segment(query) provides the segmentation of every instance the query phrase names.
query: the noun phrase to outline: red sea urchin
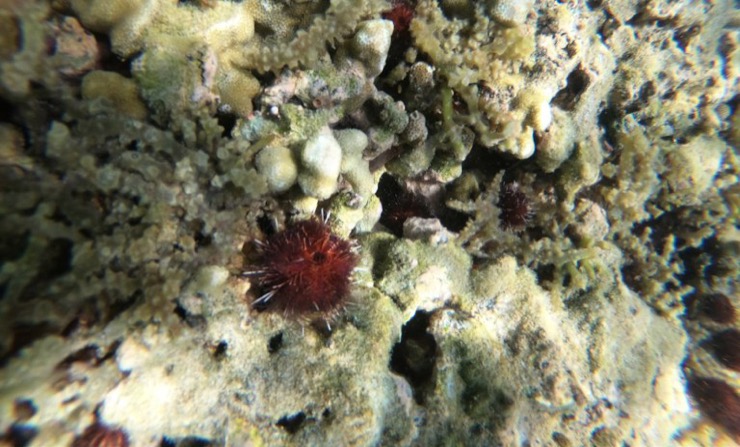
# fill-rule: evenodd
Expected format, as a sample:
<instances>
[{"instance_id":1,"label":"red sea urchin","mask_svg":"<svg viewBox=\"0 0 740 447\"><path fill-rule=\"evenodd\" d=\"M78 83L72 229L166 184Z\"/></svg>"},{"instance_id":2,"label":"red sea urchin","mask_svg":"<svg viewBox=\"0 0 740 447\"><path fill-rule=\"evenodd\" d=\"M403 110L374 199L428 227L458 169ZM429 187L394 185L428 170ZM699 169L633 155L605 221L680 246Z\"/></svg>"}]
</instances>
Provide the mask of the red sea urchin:
<instances>
[{"instance_id":1,"label":"red sea urchin","mask_svg":"<svg viewBox=\"0 0 740 447\"><path fill-rule=\"evenodd\" d=\"M101 423L94 423L86 428L82 434L74 440L71 447L129 447L129 440L127 434L122 429L118 429Z\"/></svg>"},{"instance_id":2,"label":"red sea urchin","mask_svg":"<svg viewBox=\"0 0 740 447\"><path fill-rule=\"evenodd\" d=\"M688 392L697 403L699 408L705 416L724 428L735 438L740 439L740 398L732 386L718 379L705 377L694 377L689 379L688 384Z\"/></svg>"},{"instance_id":3,"label":"red sea urchin","mask_svg":"<svg viewBox=\"0 0 740 447\"><path fill-rule=\"evenodd\" d=\"M261 258L259 267L245 274L255 277L263 293L253 301L254 306L283 312L284 314L299 316L314 313L331 313L342 307L349 294L352 273L358 260L351 242L333 234L327 222L314 217L306 220L299 221L272 235L260 243Z\"/></svg>"},{"instance_id":4,"label":"red sea urchin","mask_svg":"<svg viewBox=\"0 0 740 447\"><path fill-rule=\"evenodd\" d=\"M503 183L499 195L498 207L501 211L500 218L502 227L507 230L520 231L524 229L534 213L532 205L525 193L521 189L518 182Z\"/></svg>"}]
</instances>

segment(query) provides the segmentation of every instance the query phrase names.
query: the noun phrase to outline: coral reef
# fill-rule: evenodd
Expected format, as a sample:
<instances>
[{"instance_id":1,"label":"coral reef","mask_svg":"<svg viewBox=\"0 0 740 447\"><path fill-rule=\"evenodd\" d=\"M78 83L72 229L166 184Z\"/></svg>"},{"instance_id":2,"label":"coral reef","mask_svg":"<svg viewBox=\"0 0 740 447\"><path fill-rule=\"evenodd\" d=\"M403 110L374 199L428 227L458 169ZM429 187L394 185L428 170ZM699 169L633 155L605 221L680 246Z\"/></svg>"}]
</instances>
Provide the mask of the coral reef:
<instances>
[{"instance_id":1,"label":"coral reef","mask_svg":"<svg viewBox=\"0 0 740 447\"><path fill-rule=\"evenodd\" d=\"M740 252L740 95L738 14L731 2L654 1L374 0L166 0L10 0L0 3L0 389L0 444L35 446L104 445L266 445L287 446L582 445L707 446L737 443ZM287 289L271 313L261 307Z\"/></svg>"}]
</instances>

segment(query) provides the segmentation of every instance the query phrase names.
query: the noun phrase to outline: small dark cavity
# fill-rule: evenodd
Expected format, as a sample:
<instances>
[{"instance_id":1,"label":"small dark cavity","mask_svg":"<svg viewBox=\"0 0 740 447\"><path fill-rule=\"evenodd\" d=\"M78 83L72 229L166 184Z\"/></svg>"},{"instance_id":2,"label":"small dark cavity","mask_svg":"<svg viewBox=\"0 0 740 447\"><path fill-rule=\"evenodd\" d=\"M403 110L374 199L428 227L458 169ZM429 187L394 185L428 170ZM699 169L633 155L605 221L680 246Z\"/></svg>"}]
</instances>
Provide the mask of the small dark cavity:
<instances>
[{"instance_id":1,"label":"small dark cavity","mask_svg":"<svg viewBox=\"0 0 740 447\"><path fill-rule=\"evenodd\" d=\"M216 115L218 125L222 127L223 130L221 136L224 138L232 139L232 134L237 122L237 117L234 113L218 112Z\"/></svg>"},{"instance_id":2,"label":"small dark cavity","mask_svg":"<svg viewBox=\"0 0 740 447\"><path fill-rule=\"evenodd\" d=\"M14 261L20 258L24 254L28 244L30 232L28 231L22 233L8 232L3 231L0 235L0 266L6 262Z\"/></svg>"},{"instance_id":3,"label":"small dark cavity","mask_svg":"<svg viewBox=\"0 0 740 447\"><path fill-rule=\"evenodd\" d=\"M195 315L190 313L178 302L175 307L174 312L184 323L193 328L205 327L207 323L205 317L201 315Z\"/></svg>"},{"instance_id":4,"label":"small dark cavity","mask_svg":"<svg viewBox=\"0 0 740 447\"><path fill-rule=\"evenodd\" d=\"M179 440L176 447L210 447L215 445L211 440L204 438L196 436L188 436Z\"/></svg>"},{"instance_id":5,"label":"small dark cavity","mask_svg":"<svg viewBox=\"0 0 740 447\"><path fill-rule=\"evenodd\" d=\"M97 43L99 52L99 69L107 71L112 71L120 74L127 78L131 78L131 72L130 65L127 59L123 59L114 53L108 35L103 33L93 33ZM139 54L135 54L130 56L132 60L137 58Z\"/></svg>"},{"instance_id":6,"label":"small dark cavity","mask_svg":"<svg viewBox=\"0 0 740 447\"><path fill-rule=\"evenodd\" d=\"M553 440L558 447L568 447L572 446L572 444L568 437L561 433L557 432L553 432L551 436Z\"/></svg>"},{"instance_id":7,"label":"small dark cavity","mask_svg":"<svg viewBox=\"0 0 740 447\"><path fill-rule=\"evenodd\" d=\"M552 101L552 104L564 110L571 111L575 108L582 95L590 85L591 79L586 69L581 66L579 66L569 74L566 81L566 86L556 94Z\"/></svg>"},{"instance_id":8,"label":"small dark cavity","mask_svg":"<svg viewBox=\"0 0 740 447\"><path fill-rule=\"evenodd\" d=\"M220 360L226 357L226 355L228 348L228 344L226 341L222 340L216 345L213 354L216 359L216 360Z\"/></svg>"},{"instance_id":9,"label":"small dark cavity","mask_svg":"<svg viewBox=\"0 0 740 447\"><path fill-rule=\"evenodd\" d=\"M97 344L90 344L85 346L70 354L57 364L56 369L61 370L67 369L74 363L87 363L88 365L97 367L104 362L113 358L122 342L121 339L115 341L104 350L102 350Z\"/></svg>"},{"instance_id":10,"label":"small dark cavity","mask_svg":"<svg viewBox=\"0 0 740 447\"><path fill-rule=\"evenodd\" d=\"M25 447L29 445L38 433L38 429L34 426L25 424L17 424L17 423L10 426L3 435L0 435L0 444L15 447Z\"/></svg>"},{"instance_id":11,"label":"small dark cavity","mask_svg":"<svg viewBox=\"0 0 740 447\"><path fill-rule=\"evenodd\" d=\"M278 230L277 225L275 219L271 215L265 214L261 214L256 220L258 227L263 234L268 237L275 234Z\"/></svg>"},{"instance_id":12,"label":"small dark cavity","mask_svg":"<svg viewBox=\"0 0 740 447\"><path fill-rule=\"evenodd\" d=\"M303 411L290 415L286 415L282 417L277 421L276 425L282 428L286 431L291 434L296 434L305 421L307 417Z\"/></svg>"},{"instance_id":13,"label":"small dark cavity","mask_svg":"<svg viewBox=\"0 0 740 447\"><path fill-rule=\"evenodd\" d=\"M271 354L275 354L283 347L284 343L283 333L280 332L270 338L268 344L268 352Z\"/></svg>"},{"instance_id":14,"label":"small dark cavity","mask_svg":"<svg viewBox=\"0 0 740 447\"><path fill-rule=\"evenodd\" d=\"M718 362L730 369L740 372L740 330L734 329L728 329L713 334L710 338L702 343L702 346L709 351Z\"/></svg>"},{"instance_id":15,"label":"small dark cavity","mask_svg":"<svg viewBox=\"0 0 740 447\"><path fill-rule=\"evenodd\" d=\"M737 312L730 298L726 295L719 293L701 295L697 301L697 309L701 315L702 315L717 323L724 324L728 324L735 321Z\"/></svg>"},{"instance_id":16,"label":"small dark cavity","mask_svg":"<svg viewBox=\"0 0 740 447\"><path fill-rule=\"evenodd\" d=\"M204 221L200 219L192 221L191 226L193 233L193 239L195 242L195 252L202 248L209 247L213 242L213 235L207 233L205 229L206 225Z\"/></svg>"},{"instance_id":17,"label":"small dark cavity","mask_svg":"<svg viewBox=\"0 0 740 447\"><path fill-rule=\"evenodd\" d=\"M702 26L699 24L692 24L694 25L683 26L678 28L674 30L674 39L679 47L682 51L686 51L687 46L689 45L694 38L700 34L702 30Z\"/></svg>"},{"instance_id":18,"label":"small dark cavity","mask_svg":"<svg viewBox=\"0 0 740 447\"><path fill-rule=\"evenodd\" d=\"M14 325L11 331L12 337L12 342L9 350L0 356L0 368L6 365L7 361L23 349L36 341L49 335L55 334L59 331L57 327L47 322L40 323L18 323Z\"/></svg>"},{"instance_id":19,"label":"small dark cavity","mask_svg":"<svg viewBox=\"0 0 740 447\"><path fill-rule=\"evenodd\" d=\"M161 441L159 447L177 447L177 446L176 442L172 439L166 436L164 436Z\"/></svg>"},{"instance_id":20,"label":"small dark cavity","mask_svg":"<svg viewBox=\"0 0 740 447\"><path fill-rule=\"evenodd\" d=\"M423 390L431 381L437 357L437 344L433 335L428 332L431 314L423 311L418 311L402 328L401 340L393 348L391 354L390 369L406 378L411 385L414 392L414 397L418 404L422 404L424 399Z\"/></svg>"},{"instance_id":21,"label":"small dark cavity","mask_svg":"<svg viewBox=\"0 0 740 447\"><path fill-rule=\"evenodd\" d=\"M383 174L380 179L376 195L381 202L383 209L380 219L380 223L386 227L392 233L398 237L402 237L403 233L403 224L408 218L415 217L429 218L433 217L429 205L424 197L418 197L405 189L401 185L394 177L389 174Z\"/></svg>"},{"instance_id":22,"label":"small dark cavity","mask_svg":"<svg viewBox=\"0 0 740 447\"><path fill-rule=\"evenodd\" d=\"M57 238L50 241L46 248L39 270L38 277L46 279L52 279L60 276L70 271L72 266L72 256L74 243L70 240L65 238Z\"/></svg>"},{"instance_id":23,"label":"small dark cavity","mask_svg":"<svg viewBox=\"0 0 740 447\"><path fill-rule=\"evenodd\" d=\"M38 409L33 400L29 399L16 399L14 403L14 416L18 422L24 422L30 419L36 414Z\"/></svg>"},{"instance_id":24,"label":"small dark cavity","mask_svg":"<svg viewBox=\"0 0 740 447\"><path fill-rule=\"evenodd\" d=\"M704 377L693 377L688 380L687 390L701 411L706 417L725 429L729 433L735 437L740 436L740 398L734 388L726 383L716 378Z\"/></svg>"}]
</instances>

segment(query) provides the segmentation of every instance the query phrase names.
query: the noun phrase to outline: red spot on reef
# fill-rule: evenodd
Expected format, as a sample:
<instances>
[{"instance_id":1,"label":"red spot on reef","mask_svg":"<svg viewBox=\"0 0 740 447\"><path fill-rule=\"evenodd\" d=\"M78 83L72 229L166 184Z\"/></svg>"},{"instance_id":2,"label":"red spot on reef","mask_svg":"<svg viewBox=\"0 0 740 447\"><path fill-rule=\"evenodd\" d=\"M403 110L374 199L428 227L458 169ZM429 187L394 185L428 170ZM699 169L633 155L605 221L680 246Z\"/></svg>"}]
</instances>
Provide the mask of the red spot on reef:
<instances>
[{"instance_id":1,"label":"red spot on reef","mask_svg":"<svg viewBox=\"0 0 740 447\"><path fill-rule=\"evenodd\" d=\"M77 437L72 444L72 447L129 447L129 440L127 434L122 429L118 429L101 423L96 423L87 427L84 431L81 436Z\"/></svg>"},{"instance_id":2,"label":"red spot on reef","mask_svg":"<svg viewBox=\"0 0 740 447\"><path fill-rule=\"evenodd\" d=\"M705 346L712 354L715 359L726 367L736 371L740 372L740 331L736 329L728 329L714 334L705 342Z\"/></svg>"},{"instance_id":3,"label":"red spot on reef","mask_svg":"<svg viewBox=\"0 0 740 447\"><path fill-rule=\"evenodd\" d=\"M247 272L247 276L254 276L262 290L262 295L255 299L253 305L258 308L280 311L288 315L310 314L315 312L328 313L337 310L343 306L349 294L352 273L358 261L351 242L332 233L328 224L316 218L312 218L294 223L285 229L270 236L261 243L261 256L260 265L254 270Z\"/></svg>"},{"instance_id":4,"label":"red spot on reef","mask_svg":"<svg viewBox=\"0 0 740 447\"><path fill-rule=\"evenodd\" d=\"M534 213L532 205L530 201L522 190L517 182L512 182L508 183L504 183L499 194L499 199L498 206L501 211L500 216L502 227L509 230L520 231L524 229Z\"/></svg>"},{"instance_id":5,"label":"red spot on reef","mask_svg":"<svg viewBox=\"0 0 740 447\"><path fill-rule=\"evenodd\" d=\"M696 402L699 408L705 416L717 424L723 427L728 433L737 438L740 438L740 398L734 388L721 380L713 378L697 377L689 379L687 391Z\"/></svg>"},{"instance_id":6,"label":"red spot on reef","mask_svg":"<svg viewBox=\"0 0 740 447\"><path fill-rule=\"evenodd\" d=\"M414 16L414 6L412 2L408 0L394 0L392 3L392 8L383 14L383 18L392 21L394 25L393 37L397 37L402 34L406 33Z\"/></svg>"},{"instance_id":7,"label":"red spot on reef","mask_svg":"<svg viewBox=\"0 0 740 447\"><path fill-rule=\"evenodd\" d=\"M698 305L699 311L705 316L715 322L722 324L728 324L734 322L736 318L736 311L729 297L723 294L716 293L701 296Z\"/></svg>"}]
</instances>

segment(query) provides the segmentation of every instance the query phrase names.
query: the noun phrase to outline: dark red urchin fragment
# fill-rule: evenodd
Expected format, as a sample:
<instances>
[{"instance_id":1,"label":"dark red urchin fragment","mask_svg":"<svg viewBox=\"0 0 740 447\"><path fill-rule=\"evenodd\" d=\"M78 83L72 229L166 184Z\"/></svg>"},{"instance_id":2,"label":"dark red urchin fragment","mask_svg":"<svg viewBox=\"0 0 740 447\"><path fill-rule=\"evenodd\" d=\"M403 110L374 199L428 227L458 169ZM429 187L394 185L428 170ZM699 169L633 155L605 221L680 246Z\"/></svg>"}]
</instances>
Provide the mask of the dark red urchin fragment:
<instances>
[{"instance_id":1,"label":"dark red urchin fragment","mask_svg":"<svg viewBox=\"0 0 740 447\"><path fill-rule=\"evenodd\" d=\"M734 322L736 318L736 311L729 297L723 294L715 293L701 296L698 303L698 309L700 313L715 322L722 324L728 324Z\"/></svg>"},{"instance_id":2,"label":"dark red urchin fragment","mask_svg":"<svg viewBox=\"0 0 740 447\"><path fill-rule=\"evenodd\" d=\"M689 379L687 390L705 416L728 431L733 437L740 437L740 398L734 388L721 380L713 378L703 377L694 377Z\"/></svg>"},{"instance_id":3,"label":"dark red urchin fragment","mask_svg":"<svg viewBox=\"0 0 740 447\"><path fill-rule=\"evenodd\" d=\"M728 329L713 334L703 345L710 351L715 359L726 367L736 371L740 372L740 331L736 329Z\"/></svg>"},{"instance_id":4,"label":"dark red urchin fragment","mask_svg":"<svg viewBox=\"0 0 740 447\"><path fill-rule=\"evenodd\" d=\"M498 206L501 211L500 218L503 229L519 231L524 229L534 213L532 205L530 201L522 190L517 182L503 183L499 196Z\"/></svg>"},{"instance_id":5,"label":"dark red urchin fragment","mask_svg":"<svg viewBox=\"0 0 740 447\"><path fill-rule=\"evenodd\" d=\"M415 1L407 0L393 0L391 3L391 9L383 13L383 18L392 21L394 25L393 37L396 38L408 31L412 20L414 16Z\"/></svg>"},{"instance_id":6,"label":"dark red urchin fragment","mask_svg":"<svg viewBox=\"0 0 740 447\"><path fill-rule=\"evenodd\" d=\"M129 442L128 437L124 430L115 428L101 423L94 423L86 428L82 434L73 441L72 447L129 447Z\"/></svg>"},{"instance_id":7,"label":"dark red urchin fragment","mask_svg":"<svg viewBox=\"0 0 740 447\"><path fill-rule=\"evenodd\" d=\"M349 294L352 273L358 261L351 242L333 234L329 225L325 222L316 218L311 218L293 224L269 237L261 243L261 261L259 267L246 274L256 278L263 294L253 301L253 305L282 312L287 315L304 315L316 312L330 313L342 307Z\"/></svg>"}]
</instances>

